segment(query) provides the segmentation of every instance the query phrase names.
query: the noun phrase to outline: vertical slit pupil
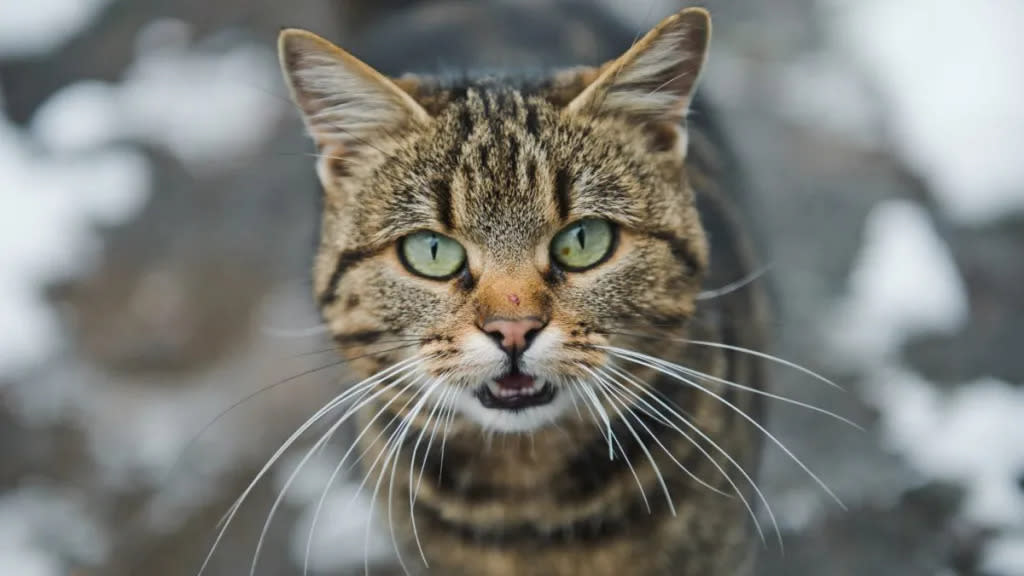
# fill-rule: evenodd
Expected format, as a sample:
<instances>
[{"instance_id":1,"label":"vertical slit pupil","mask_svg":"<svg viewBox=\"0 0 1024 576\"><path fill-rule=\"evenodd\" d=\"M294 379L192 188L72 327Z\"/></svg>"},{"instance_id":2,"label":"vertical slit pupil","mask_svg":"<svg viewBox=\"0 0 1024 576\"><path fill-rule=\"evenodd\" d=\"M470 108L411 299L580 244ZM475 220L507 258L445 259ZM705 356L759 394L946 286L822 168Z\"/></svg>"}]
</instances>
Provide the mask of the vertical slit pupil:
<instances>
[{"instance_id":1,"label":"vertical slit pupil","mask_svg":"<svg viewBox=\"0 0 1024 576\"><path fill-rule=\"evenodd\" d=\"M586 237L585 228L581 225L577 228L576 237L578 242L582 251L586 249Z\"/></svg>"},{"instance_id":2,"label":"vertical slit pupil","mask_svg":"<svg viewBox=\"0 0 1024 576\"><path fill-rule=\"evenodd\" d=\"M439 245L439 241L435 235L432 235L430 239L429 244L431 255L433 260L437 260L437 254Z\"/></svg>"}]
</instances>

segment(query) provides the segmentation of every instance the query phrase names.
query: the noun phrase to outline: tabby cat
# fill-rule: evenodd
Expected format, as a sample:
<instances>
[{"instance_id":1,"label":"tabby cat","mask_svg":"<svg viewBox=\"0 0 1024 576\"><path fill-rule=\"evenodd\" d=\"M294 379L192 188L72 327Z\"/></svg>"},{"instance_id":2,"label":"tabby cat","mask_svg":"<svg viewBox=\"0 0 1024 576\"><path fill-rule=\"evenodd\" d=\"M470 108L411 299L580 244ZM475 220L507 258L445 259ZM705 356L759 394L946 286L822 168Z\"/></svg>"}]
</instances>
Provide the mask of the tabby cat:
<instances>
[{"instance_id":1,"label":"tabby cat","mask_svg":"<svg viewBox=\"0 0 1024 576\"><path fill-rule=\"evenodd\" d=\"M759 527L755 523L759 404L754 392L763 386L764 368L752 353L764 346L763 304L755 285L726 293L701 292L749 274L752 260L719 173L721 160L710 139L686 120L711 39L709 13L692 7L664 20L620 57L599 67L564 69L540 76L493 73L389 78L323 39L303 30L283 30L278 46L285 76L318 150L317 171L324 190L320 240L312 277L322 314L345 359L365 380L348 389L315 417L358 418L357 454L406 572L452 576L659 575L743 575L751 572Z\"/></svg>"}]
</instances>

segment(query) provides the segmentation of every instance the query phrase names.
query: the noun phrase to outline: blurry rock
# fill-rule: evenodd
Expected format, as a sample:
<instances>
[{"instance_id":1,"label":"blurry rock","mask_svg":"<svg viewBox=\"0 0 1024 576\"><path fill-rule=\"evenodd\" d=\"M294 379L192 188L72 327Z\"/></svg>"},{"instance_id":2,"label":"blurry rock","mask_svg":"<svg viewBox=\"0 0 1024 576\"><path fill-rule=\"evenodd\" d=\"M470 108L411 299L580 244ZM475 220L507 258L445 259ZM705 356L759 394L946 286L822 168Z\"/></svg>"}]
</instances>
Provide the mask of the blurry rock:
<instances>
[{"instance_id":1,"label":"blurry rock","mask_svg":"<svg viewBox=\"0 0 1024 576\"><path fill-rule=\"evenodd\" d=\"M1024 337L1024 307L1020 306L1021 288L1024 284L1024 217L1004 218L987 227L959 228L947 225L946 232L968 291L970 312L968 324L962 332L953 337L917 339L908 346L907 354L912 364L920 369L924 375L935 382L951 384L971 380L979 375L991 376L1013 383L1024 383L1024 356L1019 353Z\"/></svg>"},{"instance_id":2,"label":"blurry rock","mask_svg":"<svg viewBox=\"0 0 1024 576\"><path fill-rule=\"evenodd\" d=\"M825 574L829 576L905 576L913 574L939 574L945 570L953 556L970 555L969 549L977 543L968 541L952 527L961 493L955 486L929 485L909 493L891 507L872 506L829 515L799 533L785 535L786 547L784 555L772 550L762 553L759 573L764 575Z\"/></svg>"}]
</instances>

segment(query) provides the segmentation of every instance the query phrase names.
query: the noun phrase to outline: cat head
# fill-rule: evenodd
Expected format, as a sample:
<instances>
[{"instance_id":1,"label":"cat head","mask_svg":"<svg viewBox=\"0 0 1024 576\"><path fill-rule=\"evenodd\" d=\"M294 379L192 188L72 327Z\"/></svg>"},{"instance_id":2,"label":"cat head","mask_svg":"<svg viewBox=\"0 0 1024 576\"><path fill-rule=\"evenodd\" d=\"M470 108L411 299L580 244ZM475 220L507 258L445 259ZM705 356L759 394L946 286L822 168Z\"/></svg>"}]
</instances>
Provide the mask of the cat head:
<instances>
[{"instance_id":1,"label":"cat head","mask_svg":"<svg viewBox=\"0 0 1024 576\"><path fill-rule=\"evenodd\" d=\"M531 431L567 413L609 362L604 348L634 330L680 324L691 315L707 262L707 247L684 166L687 139L685 117L707 53L711 20L703 9L687 9L661 22L619 58L599 67L559 71L541 79L517 82L495 77L452 80L412 76L390 79L326 41L306 31L284 30L278 46L286 80L318 149L317 171L324 189L321 235L314 270L314 288L325 320L351 365L368 377L393 366L382 381L449 399L461 416L491 430Z\"/></svg>"}]
</instances>

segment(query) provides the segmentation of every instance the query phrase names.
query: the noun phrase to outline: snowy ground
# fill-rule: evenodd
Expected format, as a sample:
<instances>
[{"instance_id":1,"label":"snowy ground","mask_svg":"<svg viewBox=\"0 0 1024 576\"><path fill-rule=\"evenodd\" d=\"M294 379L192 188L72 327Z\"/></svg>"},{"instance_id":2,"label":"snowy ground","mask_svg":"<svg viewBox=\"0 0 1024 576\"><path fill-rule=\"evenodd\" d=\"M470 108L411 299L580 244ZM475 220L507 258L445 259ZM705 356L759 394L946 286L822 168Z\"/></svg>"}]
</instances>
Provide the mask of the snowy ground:
<instances>
[{"instance_id":1,"label":"snowy ground","mask_svg":"<svg viewBox=\"0 0 1024 576\"><path fill-rule=\"evenodd\" d=\"M307 147L284 100L272 51L276 27L301 23L328 34L336 27L324 2L303 1L293 10L226 0L216 10L166 3L51 0L0 3L0 452L0 574L183 574L198 568L222 513L280 441L346 378L337 368L313 373L250 401L195 437L223 409L262 386L330 363L312 311L305 277L314 219L314 188ZM1018 297L1024 278L1024 111L1024 75L1020 70L1024 8L1010 1L985 0L966 10L951 0L804 0L770 12L753 2L722 5L707 89L718 98L750 173L771 250L780 310L780 353L841 381L851 393L839 398L780 374L779 390L852 416L869 428L862 434L779 408L770 427L834 488L851 510L845 514L792 465L769 450L763 480L792 545L786 557L767 551L763 574L901 574L1024 576L1024 310ZM336 543L363 539L370 504L344 480L330 494L310 551L316 573L362 573L364 549ZM334 454L329 452L298 477L263 552L263 569L285 575L301 569L311 519ZM230 530L210 574L234 574L249 561L264 515L298 459L288 456ZM388 565L391 550L382 536L367 549L375 566ZM631 24L654 21L666 8L657 2L649 18L617 4Z\"/></svg>"}]
</instances>

